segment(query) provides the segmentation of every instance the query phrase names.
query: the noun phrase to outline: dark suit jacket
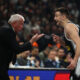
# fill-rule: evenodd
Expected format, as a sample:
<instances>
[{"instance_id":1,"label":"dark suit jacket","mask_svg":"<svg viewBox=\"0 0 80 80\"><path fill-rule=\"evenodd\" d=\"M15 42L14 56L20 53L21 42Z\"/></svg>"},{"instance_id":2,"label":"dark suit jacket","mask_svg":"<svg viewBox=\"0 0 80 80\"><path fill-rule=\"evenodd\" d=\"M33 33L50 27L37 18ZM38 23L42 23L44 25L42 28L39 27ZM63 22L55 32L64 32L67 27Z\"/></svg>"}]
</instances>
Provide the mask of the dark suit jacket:
<instances>
[{"instance_id":1,"label":"dark suit jacket","mask_svg":"<svg viewBox=\"0 0 80 80\"><path fill-rule=\"evenodd\" d=\"M56 61L53 61L48 59L48 61L47 59L44 63L44 66L48 68L56 68L56 63L57 65Z\"/></svg>"},{"instance_id":2,"label":"dark suit jacket","mask_svg":"<svg viewBox=\"0 0 80 80\"><path fill-rule=\"evenodd\" d=\"M8 71L9 63L13 60L14 63L15 61L16 57L15 59L16 55L17 54L21 52L26 50L30 50L32 47L30 43L30 42L24 44L20 46L20 44L19 46L16 40L16 35L14 31L12 30L14 29L8 28L1 28L0 31L0 80L9 80L8 75Z\"/></svg>"}]
</instances>

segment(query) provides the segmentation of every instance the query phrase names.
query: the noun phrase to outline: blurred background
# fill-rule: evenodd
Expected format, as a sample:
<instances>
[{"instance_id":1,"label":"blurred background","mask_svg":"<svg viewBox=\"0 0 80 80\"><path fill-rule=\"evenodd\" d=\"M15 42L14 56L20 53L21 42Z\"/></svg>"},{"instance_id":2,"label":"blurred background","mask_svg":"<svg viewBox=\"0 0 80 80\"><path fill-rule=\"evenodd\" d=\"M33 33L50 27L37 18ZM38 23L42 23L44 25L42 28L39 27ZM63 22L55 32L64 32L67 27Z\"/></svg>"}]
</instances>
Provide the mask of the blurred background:
<instances>
[{"instance_id":1,"label":"blurred background","mask_svg":"<svg viewBox=\"0 0 80 80\"><path fill-rule=\"evenodd\" d=\"M71 16L71 20L76 23L80 25L80 21L79 23L80 17L80 1L78 0L0 0L0 27L4 27L4 26L8 27L8 21L9 17L13 14L18 13L24 16L25 19L24 26L23 30L20 32L18 34L16 38L20 45L21 45L25 42L30 40L31 36L32 36L37 33L44 33L48 35L55 34L61 37L64 36L63 29L63 28L56 26L54 20L54 9L57 7L65 7L69 9ZM70 63L71 57L71 53L69 51L70 49L68 45L66 48L65 48L61 46L63 44L59 43L59 42L54 45L50 45L50 43L45 50L41 52L39 52L38 46L36 42L33 45L32 51L26 51L18 55L17 56L17 60L15 65L18 66L16 65L25 66L23 65L27 66L42 67L50 67L54 68L56 67L60 68L65 67L66 69L66 67L68 64L69 61ZM67 63L67 65L65 64ZM31 55L28 55L29 54ZM48 64L50 65L47 65Z\"/></svg>"}]
</instances>

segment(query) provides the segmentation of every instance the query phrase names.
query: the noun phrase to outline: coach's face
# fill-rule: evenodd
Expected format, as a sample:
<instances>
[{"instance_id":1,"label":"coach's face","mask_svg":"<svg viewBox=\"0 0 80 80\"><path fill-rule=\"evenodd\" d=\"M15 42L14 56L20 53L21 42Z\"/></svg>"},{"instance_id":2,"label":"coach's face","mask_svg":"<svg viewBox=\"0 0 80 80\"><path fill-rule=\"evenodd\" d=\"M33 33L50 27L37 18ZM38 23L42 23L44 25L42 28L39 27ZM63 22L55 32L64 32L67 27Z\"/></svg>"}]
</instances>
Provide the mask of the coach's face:
<instances>
[{"instance_id":1,"label":"coach's face","mask_svg":"<svg viewBox=\"0 0 80 80\"><path fill-rule=\"evenodd\" d=\"M57 25L61 25L61 24L64 19L63 20L63 15L58 11L56 12L55 13L54 20L56 21Z\"/></svg>"},{"instance_id":2,"label":"coach's face","mask_svg":"<svg viewBox=\"0 0 80 80\"><path fill-rule=\"evenodd\" d=\"M18 32L22 30L23 28L24 21L21 19L19 21L15 21L14 24L14 28L15 32Z\"/></svg>"}]
</instances>

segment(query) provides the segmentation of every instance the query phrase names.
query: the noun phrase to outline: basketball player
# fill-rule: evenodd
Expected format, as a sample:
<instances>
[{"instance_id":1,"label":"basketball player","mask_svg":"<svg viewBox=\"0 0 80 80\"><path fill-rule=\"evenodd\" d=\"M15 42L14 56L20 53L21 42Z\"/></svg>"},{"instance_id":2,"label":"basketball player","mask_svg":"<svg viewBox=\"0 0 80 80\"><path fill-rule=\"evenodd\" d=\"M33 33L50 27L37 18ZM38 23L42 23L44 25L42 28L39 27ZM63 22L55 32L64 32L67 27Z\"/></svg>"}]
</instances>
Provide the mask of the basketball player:
<instances>
[{"instance_id":1,"label":"basketball player","mask_svg":"<svg viewBox=\"0 0 80 80\"><path fill-rule=\"evenodd\" d=\"M74 70L77 65L78 59L80 55L80 44L79 31L79 27L75 24L70 21L69 17L69 13L67 9L63 7L59 8L58 7L55 11L55 15L54 20L55 20L57 25L60 26L62 26L64 29L65 38L69 41L70 41L73 46L74 52L72 54L73 60L72 58L71 62L67 68L71 70L72 70L71 72L73 73L71 73L71 76L74 78L71 80L79 80L79 78L78 78L74 75L76 74L72 72L72 71Z\"/></svg>"}]
</instances>

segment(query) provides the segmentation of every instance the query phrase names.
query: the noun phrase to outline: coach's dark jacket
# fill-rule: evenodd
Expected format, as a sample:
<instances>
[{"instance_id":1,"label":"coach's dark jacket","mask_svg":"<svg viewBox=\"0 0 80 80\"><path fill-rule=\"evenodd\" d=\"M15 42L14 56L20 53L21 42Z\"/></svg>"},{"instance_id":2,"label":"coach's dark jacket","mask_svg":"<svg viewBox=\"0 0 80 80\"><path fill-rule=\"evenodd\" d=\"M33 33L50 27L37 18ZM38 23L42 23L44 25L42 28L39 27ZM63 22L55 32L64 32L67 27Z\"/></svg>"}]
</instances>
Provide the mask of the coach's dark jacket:
<instances>
[{"instance_id":1,"label":"coach's dark jacket","mask_svg":"<svg viewBox=\"0 0 80 80\"><path fill-rule=\"evenodd\" d=\"M20 44L19 46L16 40L16 34L12 28L0 28L0 80L9 80L8 75L8 71L9 63L13 60L14 63L16 58L16 54L17 54L21 52L26 50L30 50L32 47L30 43L29 42L24 44L25 45L20 46Z\"/></svg>"},{"instance_id":2,"label":"coach's dark jacket","mask_svg":"<svg viewBox=\"0 0 80 80\"><path fill-rule=\"evenodd\" d=\"M9 28L0 28L0 80L9 80L8 75L8 70L9 64L12 60L14 64L15 60L16 62L16 54L17 54L23 51L27 50L31 50L32 48L31 44L30 43L30 42L24 44L20 46L20 44L19 46L16 40L16 34L12 28L12 27ZM46 35L44 36L37 41L39 46L39 50L41 51L45 49L47 47L48 43L54 44L54 43L51 37L50 37Z\"/></svg>"}]
</instances>

